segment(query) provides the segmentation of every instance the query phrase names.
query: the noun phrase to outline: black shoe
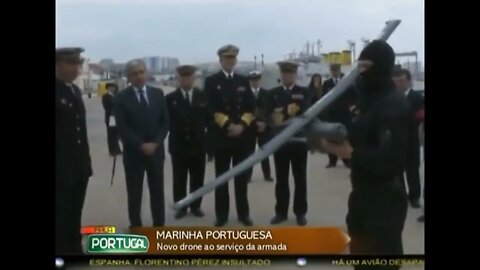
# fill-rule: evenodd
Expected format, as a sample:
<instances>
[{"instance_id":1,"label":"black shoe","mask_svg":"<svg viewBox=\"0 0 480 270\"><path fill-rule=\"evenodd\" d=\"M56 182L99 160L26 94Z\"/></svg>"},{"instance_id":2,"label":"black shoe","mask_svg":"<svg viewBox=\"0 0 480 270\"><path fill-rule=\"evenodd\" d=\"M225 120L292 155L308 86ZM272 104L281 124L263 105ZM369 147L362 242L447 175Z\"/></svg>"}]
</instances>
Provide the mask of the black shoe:
<instances>
[{"instance_id":1,"label":"black shoe","mask_svg":"<svg viewBox=\"0 0 480 270\"><path fill-rule=\"evenodd\" d=\"M299 215L298 217L297 215L296 221L297 219L297 224L300 226L305 226L307 224L307 220L304 215Z\"/></svg>"},{"instance_id":2,"label":"black shoe","mask_svg":"<svg viewBox=\"0 0 480 270\"><path fill-rule=\"evenodd\" d=\"M325 168L333 168L337 166L334 164L329 164L325 166L327 167Z\"/></svg>"},{"instance_id":3,"label":"black shoe","mask_svg":"<svg viewBox=\"0 0 480 270\"><path fill-rule=\"evenodd\" d=\"M416 200L410 200L410 205L411 203L412 208L421 208L421 205L419 200L418 199Z\"/></svg>"},{"instance_id":4,"label":"black shoe","mask_svg":"<svg viewBox=\"0 0 480 270\"><path fill-rule=\"evenodd\" d=\"M217 219L214 225L216 227L222 227L226 225L228 221L227 219Z\"/></svg>"},{"instance_id":5,"label":"black shoe","mask_svg":"<svg viewBox=\"0 0 480 270\"><path fill-rule=\"evenodd\" d=\"M252 226L253 224L252 220L248 217L246 218L240 218L239 221L241 223L245 226Z\"/></svg>"},{"instance_id":6,"label":"black shoe","mask_svg":"<svg viewBox=\"0 0 480 270\"><path fill-rule=\"evenodd\" d=\"M184 208L183 210L178 210L175 215L175 219L180 219L186 216L187 212Z\"/></svg>"},{"instance_id":7,"label":"black shoe","mask_svg":"<svg viewBox=\"0 0 480 270\"><path fill-rule=\"evenodd\" d=\"M285 216L275 215L277 216L273 217L270 223L273 225L278 224L282 222L287 220L287 217Z\"/></svg>"},{"instance_id":8,"label":"black shoe","mask_svg":"<svg viewBox=\"0 0 480 270\"><path fill-rule=\"evenodd\" d=\"M425 220L425 219L424 215L422 215L416 219L418 220L416 221L420 222L424 222Z\"/></svg>"},{"instance_id":9,"label":"black shoe","mask_svg":"<svg viewBox=\"0 0 480 270\"><path fill-rule=\"evenodd\" d=\"M273 182L275 180L273 178L269 177L264 179L266 180L265 181L269 182Z\"/></svg>"},{"instance_id":10,"label":"black shoe","mask_svg":"<svg viewBox=\"0 0 480 270\"><path fill-rule=\"evenodd\" d=\"M204 215L203 211L199 209L192 209L191 212L195 217L203 217Z\"/></svg>"}]
</instances>

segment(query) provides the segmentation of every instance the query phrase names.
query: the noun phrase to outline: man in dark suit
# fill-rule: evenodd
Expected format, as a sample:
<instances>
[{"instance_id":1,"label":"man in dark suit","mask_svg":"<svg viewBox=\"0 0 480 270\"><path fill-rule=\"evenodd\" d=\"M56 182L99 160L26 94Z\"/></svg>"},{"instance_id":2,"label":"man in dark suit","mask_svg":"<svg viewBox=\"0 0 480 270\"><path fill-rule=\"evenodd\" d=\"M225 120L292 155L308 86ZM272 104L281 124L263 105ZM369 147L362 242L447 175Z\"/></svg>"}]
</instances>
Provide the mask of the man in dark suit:
<instances>
[{"instance_id":1,"label":"man in dark suit","mask_svg":"<svg viewBox=\"0 0 480 270\"><path fill-rule=\"evenodd\" d=\"M248 77L250 82L250 88L254 94L256 99L255 122L254 128L253 132L256 137L253 142L252 149L251 153L255 152L257 143L260 148L271 139L269 128L267 127L265 118L266 116L265 106L267 93L266 89L260 87L261 77L261 73L257 71L250 72ZM272 182L269 158L265 158L261 163L261 166L264 178L265 181ZM250 171L249 181L250 183L253 172L253 167Z\"/></svg>"},{"instance_id":2,"label":"man in dark suit","mask_svg":"<svg viewBox=\"0 0 480 270\"><path fill-rule=\"evenodd\" d=\"M121 154L121 151L119 141L118 133L116 125L113 111L114 107L114 98L118 91L118 86L113 83L107 83L106 86L107 92L102 97L102 104L105 111L105 121L107 129L107 136L108 148L110 156L115 156Z\"/></svg>"},{"instance_id":3,"label":"man in dark suit","mask_svg":"<svg viewBox=\"0 0 480 270\"><path fill-rule=\"evenodd\" d=\"M76 254L83 254L80 231L82 211L89 179L92 175L91 161L86 126L86 113L81 91L78 86L73 83L80 73L83 59L80 55L84 50L80 48L61 48L56 50L56 76L55 103L56 107L55 146L56 160L55 189L56 203L55 213L56 251L57 255Z\"/></svg>"},{"instance_id":4,"label":"man in dark suit","mask_svg":"<svg viewBox=\"0 0 480 270\"><path fill-rule=\"evenodd\" d=\"M324 119L327 121L341 123L347 126L349 126L352 118L352 114L349 107L352 105L349 100L347 95L345 94L334 102L327 110L324 115L325 115ZM332 64L330 66L331 78L325 81L323 86L324 88L324 95L328 93L332 89L336 86L336 85L342 78L344 74L341 71L341 64ZM329 168L336 167L338 157L333 154L328 153L329 162L326 167ZM349 159L342 159L345 166L349 167Z\"/></svg>"},{"instance_id":5,"label":"man in dark suit","mask_svg":"<svg viewBox=\"0 0 480 270\"><path fill-rule=\"evenodd\" d=\"M416 115L424 109L424 99L422 95L415 92L412 88L411 73L406 69L396 69L393 76L394 83L397 90L403 92L409 102L411 111L411 117L408 150L408 164L405 172L408 185L408 195L411 206L415 208L420 208L421 187L419 171L420 163L420 151L419 128L421 121Z\"/></svg>"},{"instance_id":6,"label":"man in dark suit","mask_svg":"<svg viewBox=\"0 0 480 270\"><path fill-rule=\"evenodd\" d=\"M233 162L233 167L248 157L251 152L251 147L245 147L253 144L254 135L253 137L252 124L254 119L255 103L255 98L249 87L247 78L234 72L233 70L237 62L237 56L239 51L238 47L231 45L225 45L216 52L219 57L222 70L206 78L205 83L205 89L207 96L209 109L215 123L212 130L214 141L215 172L217 177L230 169ZM239 221L246 226L251 226L253 223L250 218L247 192L248 186L249 169L235 178L234 182L237 211ZM229 198L228 183L226 183L215 190L215 208L217 220L214 225L218 227L224 226L228 222L229 208Z\"/></svg>"},{"instance_id":7,"label":"man in dark suit","mask_svg":"<svg viewBox=\"0 0 480 270\"><path fill-rule=\"evenodd\" d=\"M173 92L166 96L167 106L169 110L170 121L169 146L169 151L171 156L173 171L173 191L174 203L187 196L187 178L190 174L190 192L193 192L203 186L205 170L206 156L206 131L209 119L209 114L204 93L199 89L193 87L194 75L197 67L189 65L178 66L177 71L179 82L179 87ZM200 210L201 200L200 198L189 206L192 214L197 217L203 217L204 213ZM175 218L178 219L182 218L188 213L186 208L177 211Z\"/></svg>"},{"instance_id":8,"label":"man in dark suit","mask_svg":"<svg viewBox=\"0 0 480 270\"><path fill-rule=\"evenodd\" d=\"M117 125L124 147L123 159L126 178L130 227L142 226L140 211L141 207L144 176L146 170L150 194L150 201L154 226L163 226L165 222L164 189L163 179L164 157L164 140L169 130L169 118L163 91L146 85L148 76L145 63L140 60L133 60L127 63L126 72L131 85L116 96L115 101L115 114Z\"/></svg>"},{"instance_id":9,"label":"man in dark suit","mask_svg":"<svg viewBox=\"0 0 480 270\"><path fill-rule=\"evenodd\" d=\"M289 172L291 164L295 184L293 209L298 225L303 226L307 224L307 220L305 216L307 211L307 168L308 148L305 143L290 143L281 147L274 155L274 160L277 182L275 188L275 194L277 202L275 208L276 214L271 221L271 224L277 224L286 220L288 216L289 200L290 196L289 181ZM283 85L269 90L267 98L267 114L271 125L278 126L290 119L301 115L310 107L312 99L311 91L307 88L296 85L298 63L286 61L279 63Z\"/></svg>"}]
</instances>

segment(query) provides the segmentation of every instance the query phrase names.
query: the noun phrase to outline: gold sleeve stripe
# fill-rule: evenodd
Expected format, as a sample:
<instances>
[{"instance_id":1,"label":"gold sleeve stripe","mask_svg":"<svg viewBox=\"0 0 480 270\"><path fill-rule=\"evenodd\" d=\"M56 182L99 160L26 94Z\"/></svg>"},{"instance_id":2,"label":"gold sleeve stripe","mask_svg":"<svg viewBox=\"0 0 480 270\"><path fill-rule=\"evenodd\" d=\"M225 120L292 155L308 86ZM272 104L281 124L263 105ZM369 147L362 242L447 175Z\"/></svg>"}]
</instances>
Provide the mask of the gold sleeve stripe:
<instances>
[{"instance_id":1,"label":"gold sleeve stripe","mask_svg":"<svg viewBox=\"0 0 480 270\"><path fill-rule=\"evenodd\" d=\"M222 113L214 113L214 117L215 123L221 127L223 127L229 119L230 118L226 115Z\"/></svg>"},{"instance_id":2,"label":"gold sleeve stripe","mask_svg":"<svg viewBox=\"0 0 480 270\"><path fill-rule=\"evenodd\" d=\"M251 113L244 113L241 118L241 120L245 122L247 125L248 127L251 123L255 118L253 114Z\"/></svg>"},{"instance_id":3,"label":"gold sleeve stripe","mask_svg":"<svg viewBox=\"0 0 480 270\"><path fill-rule=\"evenodd\" d=\"M277 112L273 112L271 116L274 124L276 125L280 125L283 121L284 116L282 115L284 114Z\"/></svg>"}]
</instances>

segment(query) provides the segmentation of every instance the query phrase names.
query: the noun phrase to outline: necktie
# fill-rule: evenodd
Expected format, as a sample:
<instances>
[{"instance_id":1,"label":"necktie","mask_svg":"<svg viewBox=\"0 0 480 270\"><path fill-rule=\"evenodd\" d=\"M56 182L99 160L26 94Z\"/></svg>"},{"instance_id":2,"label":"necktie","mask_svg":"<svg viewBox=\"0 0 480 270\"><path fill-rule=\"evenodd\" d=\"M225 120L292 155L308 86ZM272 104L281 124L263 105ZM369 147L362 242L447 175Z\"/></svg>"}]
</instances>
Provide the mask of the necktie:
<instances>
[{"instance_id":1,"label":"necktie","mask_svg":"<svg viewBox=\"0 0 480 270\"><path fill-rule=\"evenodd\" d=\"M191 105L190 99L189 92L185 92L186 100L188 105Z\"/></svg>"},{"instance_id":2,"label":"necktie","mask_svg":"<svg viewBox=\"0 0 480 270\"><path fill-rule=\"evenodd\" d=\"M138 90L140 99L140 104L143 110L144 109L148 109L148 104L144 94L145 91L142 89L140 89Z\"/></svg>"},{"instance_id":3,"label":"necktie","mask_svg":"<svg viewBox=\"0 0 480 270\"><path fill-rule=\"evenodd\" d=\"M73 86L72 85L68 85L68 86L71 90L74 95L77 96L76 93L76 92Z\"/></svg>"},{"instance_id":4,"label":"necktie","mask_svg":"<svg viewBox=\"0 0 480 270\"><path fill-rule=\"evenodd\" d=\"M232 75L230 74L229 73L227 77L229 81L230 80L232 79Z\"/></svg>"}]
</instances>

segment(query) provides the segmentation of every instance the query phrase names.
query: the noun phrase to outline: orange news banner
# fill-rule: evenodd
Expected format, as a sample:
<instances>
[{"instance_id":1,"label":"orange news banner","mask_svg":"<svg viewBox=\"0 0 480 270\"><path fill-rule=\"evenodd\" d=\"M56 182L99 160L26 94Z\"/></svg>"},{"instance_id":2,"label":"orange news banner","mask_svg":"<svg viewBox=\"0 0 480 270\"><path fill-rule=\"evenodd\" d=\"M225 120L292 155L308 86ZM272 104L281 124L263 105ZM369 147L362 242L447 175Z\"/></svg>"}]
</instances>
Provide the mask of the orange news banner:
<instances>
[{"instance_id":1,"label":"orange news banner","mask_svg":"<svg viewBox=\"0 0 480 270\"><path fill-rule=\"evenodd\" d=\"M251 255L255 254L266 255L307 255L330 254L341 254L345 252L350 240L347 234L339 228L331 227L282 227L266 228L254 227L246 229L230 228L217 229L209 227L140 227L131 229L131 234L146 235L149 240L148 254L167 254L176 255L180 254L203 255Z\"/></svg>"}]
</instances>

